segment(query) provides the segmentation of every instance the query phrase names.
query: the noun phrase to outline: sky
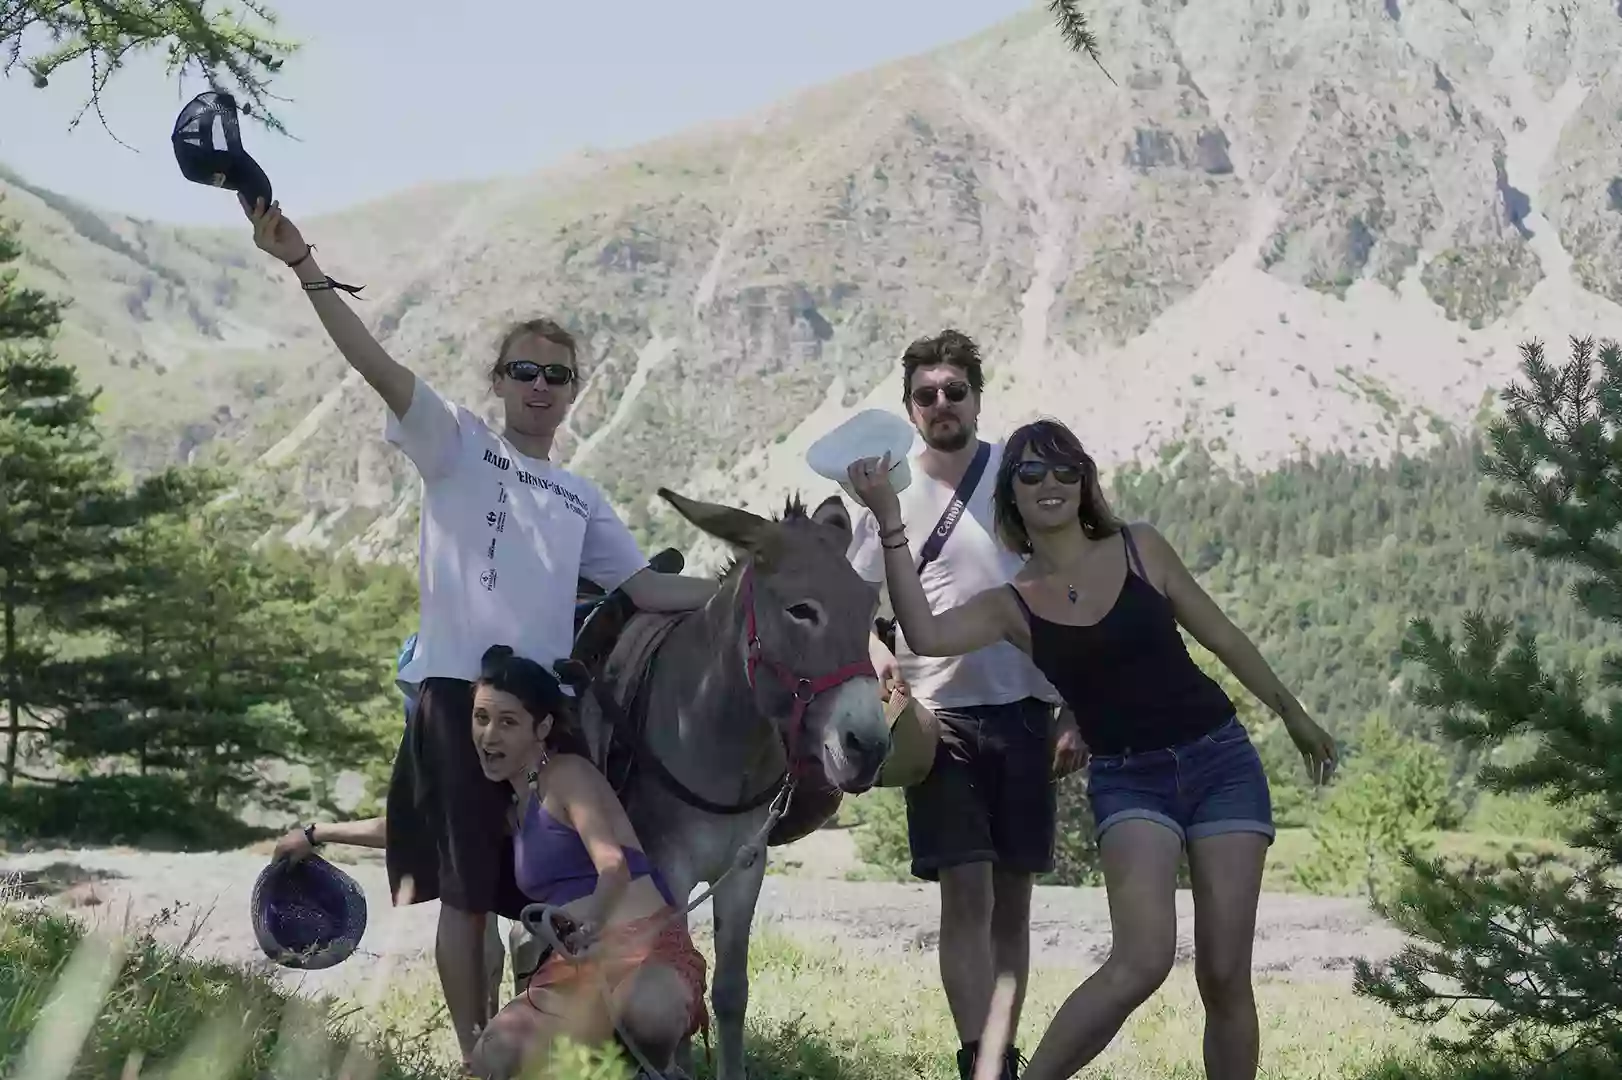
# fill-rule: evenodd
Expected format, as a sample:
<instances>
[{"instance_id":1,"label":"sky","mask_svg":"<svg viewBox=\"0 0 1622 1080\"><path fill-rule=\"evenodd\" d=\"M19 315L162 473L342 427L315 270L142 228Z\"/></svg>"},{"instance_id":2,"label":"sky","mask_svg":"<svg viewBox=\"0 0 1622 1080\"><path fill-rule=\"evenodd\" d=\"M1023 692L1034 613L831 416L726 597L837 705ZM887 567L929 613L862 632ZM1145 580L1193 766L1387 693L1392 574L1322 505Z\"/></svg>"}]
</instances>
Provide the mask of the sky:
<instances>
[{"instance_id":1,"label":"sky","mask_svg":"<svg viewBox=\"0 0 1622 1080\"><path fill-rule=\"evenodd\" d=\"M586 148L619 149L707 122L748 114L802 89L967 37L1033 5L1032 0L820 0L813 4L748 0L461 0L460 5L424 0L268 0L279 17L277 33L303 44L272 85L278 115L297 142L245 121L244 145L271 177L278 198L291 214L325 213L426 183L531 172ZM168 75L155 55L131 62L111 81L103 102L111 136L91 111L69 130L88 93L87 64L59 70L48 88L38 91L20 68L0 80L0 161L31 182L104 209L175 223L230 223L241 220L233 195L189 183L180 176L167 140L177 112L206 83Z\"/></svg>"}]
</instances>

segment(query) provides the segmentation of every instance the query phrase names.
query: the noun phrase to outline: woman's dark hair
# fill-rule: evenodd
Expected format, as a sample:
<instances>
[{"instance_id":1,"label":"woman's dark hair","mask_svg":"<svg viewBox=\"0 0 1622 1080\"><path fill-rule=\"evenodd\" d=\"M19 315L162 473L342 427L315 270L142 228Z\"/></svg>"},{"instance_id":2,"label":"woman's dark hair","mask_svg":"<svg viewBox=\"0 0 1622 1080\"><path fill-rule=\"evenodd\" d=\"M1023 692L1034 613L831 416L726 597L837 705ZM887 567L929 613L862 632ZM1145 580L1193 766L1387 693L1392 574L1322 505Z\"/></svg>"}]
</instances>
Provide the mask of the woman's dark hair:
<instances>
[{"instance_id":1,"label":"woman's dark hair","mask_svg":"<svg viewBox=\"0 0 1622 1080\"><path fill-rule=\"evenodd\" d=\"M1095 540L1114 535L1122 526L1102 498L1096 463L1071 431L1059 421L1043 419L1021 426L1008 437L1004 446L994 491L994 520L998 537L1007 548L1021 555L1031 555L1032 545L1015 501L1014 489L1017 465L1029 452L1049 464L1076 466L1082 473L1078 517L1085 536Z\"/></svg>"},{"instance_id":2,"label":"woman's dark hair","mask_svg":"<svg viewBox=\"0 0 1622 1080\"><path fill-rule=\"evenodd\" d=\"M575 754L589 758L589 750L570 702L563 693L556 678L538 662L517 655L509 645L492 645L481 657L481 673L476 683L513 696L521 703L537 725L549 715L554 722L545 742L553 752Z\"/></svg>"}]
</instances>

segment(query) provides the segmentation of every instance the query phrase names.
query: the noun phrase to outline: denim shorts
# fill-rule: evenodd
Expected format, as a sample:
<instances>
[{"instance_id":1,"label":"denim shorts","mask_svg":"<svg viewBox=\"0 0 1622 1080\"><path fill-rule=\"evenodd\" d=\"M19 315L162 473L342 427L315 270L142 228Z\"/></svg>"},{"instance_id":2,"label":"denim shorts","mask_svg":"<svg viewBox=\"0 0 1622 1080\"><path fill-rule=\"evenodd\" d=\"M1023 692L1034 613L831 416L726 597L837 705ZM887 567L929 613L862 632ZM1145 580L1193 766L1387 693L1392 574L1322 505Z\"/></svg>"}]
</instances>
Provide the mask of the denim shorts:
<instances>
[{"instance_id":1,"label":"denim shorts","mask_svg":"<svg viewBox=\"0 0 1622 1080\"><path fill-rule=\"evenodd\" d=\"M1224 833L1252 832L1275 838L1269 785L1259 756L1243 725L1234 717L1218 728L1198 738L1170 748L1092 756L1089 765L1088 793L1099 837L1120 821L1136 819L1154 821L1172 830L1185 842Z\"/></svg>"}]
</instances>

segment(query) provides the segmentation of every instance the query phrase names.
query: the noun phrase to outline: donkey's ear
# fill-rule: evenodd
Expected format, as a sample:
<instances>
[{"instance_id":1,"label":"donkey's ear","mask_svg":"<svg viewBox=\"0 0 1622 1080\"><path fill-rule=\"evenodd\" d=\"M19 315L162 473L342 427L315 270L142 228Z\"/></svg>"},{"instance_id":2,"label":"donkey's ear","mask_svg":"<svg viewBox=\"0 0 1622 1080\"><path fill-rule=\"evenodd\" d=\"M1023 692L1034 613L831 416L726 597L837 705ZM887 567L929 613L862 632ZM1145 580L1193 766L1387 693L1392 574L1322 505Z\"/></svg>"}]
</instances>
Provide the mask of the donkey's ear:
<instances>
[{"instance_id":1,"label":"donkey's ear","mask_svg":"<svg viewBox=\"0 0 1622 1080\"><path fill-rule=\"evenodd\" d=\"M702 531L737 548L757 554L765 553L776 531L775 523L742 509L690 499L661 486L656 492L688 521Z\"/></svg>"}]
</instances>

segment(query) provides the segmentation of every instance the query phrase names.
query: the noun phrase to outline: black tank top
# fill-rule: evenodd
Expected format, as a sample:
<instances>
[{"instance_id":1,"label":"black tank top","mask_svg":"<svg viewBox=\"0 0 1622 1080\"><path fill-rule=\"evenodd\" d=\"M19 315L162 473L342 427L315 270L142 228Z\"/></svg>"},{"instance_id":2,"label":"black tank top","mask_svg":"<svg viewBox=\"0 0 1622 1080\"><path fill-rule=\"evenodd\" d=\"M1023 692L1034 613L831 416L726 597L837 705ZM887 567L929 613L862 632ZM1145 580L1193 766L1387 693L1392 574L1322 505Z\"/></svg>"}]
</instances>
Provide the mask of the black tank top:
<instances>
[{"instance_id":1,"label":"black tank top","mask_svg":"<svg viewBox=\"0 0 1622 1080\"><path fill-rule=\"evenodd\" d=\"M1235 714L1229 697L1190 657L1178 628L1170 601L1148 582L1132 536L1122 527L1128 572L1114 606L1096 624L1081 626L1051 622L1035 615L1010 583L1030 629L1032 661L1064 699L1075 716L1081 736L1094 754L1108 755L1165 748L1193 740L1221 726Z\"/></svg>"}]
</instances>

